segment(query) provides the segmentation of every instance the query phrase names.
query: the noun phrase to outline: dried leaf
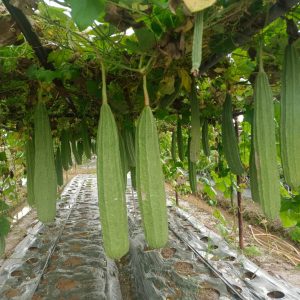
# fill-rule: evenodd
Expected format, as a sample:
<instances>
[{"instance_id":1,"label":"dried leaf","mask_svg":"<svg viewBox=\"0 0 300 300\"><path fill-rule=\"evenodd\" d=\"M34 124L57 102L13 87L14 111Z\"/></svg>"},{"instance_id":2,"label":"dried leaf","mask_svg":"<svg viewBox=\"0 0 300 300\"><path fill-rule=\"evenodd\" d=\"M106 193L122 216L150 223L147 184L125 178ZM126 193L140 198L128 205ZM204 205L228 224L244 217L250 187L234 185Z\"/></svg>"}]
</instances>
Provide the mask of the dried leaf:
<instances>
[{"instance_id":1,"label":"dried leaf","mask_svg":"<svg viewBox=\"0 0 300 300\"><path fill-rule=\"evenodd\" d=\"M184 3L190 12L193 13L198 12L207 8L214 4L217 1L215 0L183 0L184 2Z\"/></svg>"}]
</instances>

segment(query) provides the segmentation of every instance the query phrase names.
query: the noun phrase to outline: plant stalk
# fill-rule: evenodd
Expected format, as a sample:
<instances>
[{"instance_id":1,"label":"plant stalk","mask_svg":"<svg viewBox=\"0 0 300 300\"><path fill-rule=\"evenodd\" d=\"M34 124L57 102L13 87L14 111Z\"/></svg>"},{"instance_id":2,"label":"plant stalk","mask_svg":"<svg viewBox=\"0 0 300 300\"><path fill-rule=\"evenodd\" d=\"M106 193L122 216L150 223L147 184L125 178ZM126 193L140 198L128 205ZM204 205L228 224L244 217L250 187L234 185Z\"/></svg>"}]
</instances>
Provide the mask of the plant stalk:
<instances>
[{"instance_id":1,"label":"plant stalk","mask_svg":"<svg viewBox=\"0 0 300 300\"><path fill-rule=\"evenodd\" d=\"M107 97L106 82L106 78L105 67L102 61L101 63L102 79L102 104L107 104L108 102Z\"/></svg>"},{"instance_id":2,"label":"plant stalk","mask_svg":"<svg viewBox=\"0 0 300 300\"><path fill-rule=\"evenodd\" d=\"M241 180L241 176L239 175L237 175L237 188L238 186L237 193L237 204L238 208L237 212L238 218L239 238L239 248L242 250L244 247L243 223L242 208L242 194L239 188L242 182ZM238 127L239 123L237 118L235 118L235 129L237 140L238 143L239 141L239 132Z\"/></svg>"}]
</instances>

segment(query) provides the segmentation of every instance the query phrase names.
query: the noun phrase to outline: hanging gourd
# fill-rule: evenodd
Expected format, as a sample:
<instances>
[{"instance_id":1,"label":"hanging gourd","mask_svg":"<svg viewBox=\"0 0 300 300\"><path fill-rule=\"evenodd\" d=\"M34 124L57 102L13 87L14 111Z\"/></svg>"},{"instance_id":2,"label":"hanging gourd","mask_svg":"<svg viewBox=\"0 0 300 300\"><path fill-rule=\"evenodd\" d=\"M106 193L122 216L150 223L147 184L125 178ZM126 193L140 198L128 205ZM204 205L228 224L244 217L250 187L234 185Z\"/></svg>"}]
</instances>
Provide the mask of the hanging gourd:
<instances>
[{"instance_id":1,"label":"hanging gourd","mask_svg":"<svg viewBox=\"0 0 300 300\"><path fill-rule=\"evenodd\" d=\"M209 120L205 119L203 124L202 127L202 142L204 154L208 157L210 156L210 152L209 139L209 134L208 121Z\"/></svg>"},{"instance_id":2,"label":"hanging gourd","mask_svg":"<svg viewBox=\"0 0 300 300\"><path fill-rule=\"evenodd\" d=\"M103 96L103 101L100 112L100 116L97 135L97 173L98 197L100 213L100 217L104 247L107 256L113 259L119 259L127 253L129 249L128 226L127 213L124 189L124 176L122 168L120 153L118 129L112 112L107 100L106 87L105 70L102 64Z\"/></svg>"},{"instance_id":3,"label":"hanging gourd","mask_svg":"<svg viewBox=\"0 0 300 300\"><path fill-rule=\"evenodd\" d=\"M182 123L181 118L178 114L177 123L177 140L178 154L179 158L183 163L185 155L184 152L184 146L182 130Z\"/></svg>"},{"instance_id":4,"label":"hanging gourd","mask_svg":"<svg viewBox=\"0 0 300 300\"><path fill-rule=\"evenodd\" d=\"M282 80L281 107L281 124L280 128L281 132L281 155L283 171L286 182L295 190L298 190L300 186L300 57L295 46L292 44L286 45L284 60Z\"/></svg>"},{"instance_id":5,"label":"hanging gourd","mask_svg":"<svg viewBox=\"0 0 300 300\"><path fill-rule=\"evenodd\" d=\"M199 160L201 149L201 133L200 114L199 103L198 101L195 80L193 82L191 96L191 133L190 150L189 152L190 156L190 160L195 163Z\"/></svg>"},{"instance_id":6,"label":"hanging gourd","mask_svg":"<svg viewBox=\"0 0 300 300\"><path fill-rule=\"evenodd\" d=\"M55 218L56 212L57 182L57 178L55 166L53 144L49 120L48 113L42 98L41 91L39 91L38 103L36 106L34 117L34 130L35 152L34 182L34 191L35 203L37 210L38 219L44 223L52 222Z\"/></svg>"},{"instance_id":7,"label":"hanging gourd","mask_svg":"<svg viewBox=\"0 0 300 300\"><path fill-rule=\"evenodd\" d=\"M25 148L26 165L27 179L27 184L26 182L27 188L27 201L30 206L34 206L35 201L34 198L34 165L35 163L34 158L35 154L34 143L33 139L30 136L26 143Z\"/></svg>"},{"instance_id":8,"label":"hanging gourd","mask_svg":"<svg viewBox=\"0 0 300 300\"><path fill-rule=\"evenodd\" d=\"M143 75L143 81L145 105L139 118L137 126L136 137L136 167L137 191L145 235L145 238L150 248L161 248L167 243L168 237L168 225L167 218L166 197L164 183L164 178L160 158L159 144L157 131L156 122L149 105L149 97L146 82L146 75Z\"/></svg>"},{"instance_id":9,"label":"hanging gourd","mask_svg":"<svg viewBox=\"0 0 300 300\"><path fill-rule=\"evenodd\" d=\"M57 178L57 182L58 186L63 186L64 181L63 176L63 169L61 155L60 147L58 146L56 151L55 158L55 163Z\"/></svg>"},{"instance_id":10,"label":"hanging gourd","mask_svg":"<svg viewBox=\"0 0 300 300\"><path fill-rule=\"evenodd\" d=\"M223 107L222 122L222 141L224 152L225 157L229 167L234 174L240 175L244 172L244 168L241 161L239 151L238 142L235 131L232 116L232 103L231 96L227 93Z\"/></svg>"},{"instance_id":11,"label":"hanging gourd","mask_svg":"<svg viewBox=\"0 0 300 300\"><path fill-rule=\"evenodd\" d=\"M279 174L277 166L277 156L275 130L274 113L273 98L272 93L266 73L264 72L262 60L262 56L260 53L259 71L256 78L254 90L254 116L253 127L254 157L257 180L257 191L258 201L260 204L265 215L271 219L277 218L280 208L281 201L280 196Z\"/></svg>"}]
</instances>

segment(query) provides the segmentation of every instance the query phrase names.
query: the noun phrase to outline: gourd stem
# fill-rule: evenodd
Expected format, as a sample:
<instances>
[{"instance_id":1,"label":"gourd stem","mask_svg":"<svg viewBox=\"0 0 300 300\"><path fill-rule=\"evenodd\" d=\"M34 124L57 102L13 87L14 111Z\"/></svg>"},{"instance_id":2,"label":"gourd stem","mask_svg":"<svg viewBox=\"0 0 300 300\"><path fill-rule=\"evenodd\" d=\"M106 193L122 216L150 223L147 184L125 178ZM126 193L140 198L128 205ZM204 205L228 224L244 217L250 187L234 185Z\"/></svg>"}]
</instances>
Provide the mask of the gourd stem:
<instances>
[{"instance_id":1,"label":"gourd stem","mask_svg":"<svg viewBox=\"0 0 300 300\"><path fill-rule=\"evenodd\" d=\"M141 55L139 63L139 68L138 66L139 70L143 68L142 67L144 59L144 55Z\"/></svg>"},{"instance_id":2,"label":"gourd stem","mask_svg":"<svg viewBox=\"0 0 300 300\"><path fill-rule=\"evenodd\" d=\"M147 81L145 73L143 76L143 86L144 96L144 100L145 106L149 106L150 105L149 96L147 88Z\"/></svg>"},{"instance_id":3,"label":"gourd stem","mask_svg":"<svg viewBox=\"0 0 300 300\"><path fill-rule=\"evenodd\" d=\"M106 83L106 77L105 68L103 62L101 62L102 76L102 102L103 104L107 104L108 102L107 98Z\"/></svg>"},{"instance_id":4,"label":"gourd stem","mask_svg":"<svg viewBox=\"0 0 300 300\"><path fill-rule=\"evenodd\" d=\"M38 87L37 95L38 99L38 103L41 103L42 101L42 87L40 87L39 89Z\"/></svg>"},{"instance_id":5,"label":"gourd stem","mask_svg":"<svg viewBox=\"0 0 300 300\"><path fill-rule=\"evenodd\" d=\"M264 72L263 63L263 39L261 38L259 45L259 57L258 55L259 59L259 72Z\"/></svg>"}]
</instances>

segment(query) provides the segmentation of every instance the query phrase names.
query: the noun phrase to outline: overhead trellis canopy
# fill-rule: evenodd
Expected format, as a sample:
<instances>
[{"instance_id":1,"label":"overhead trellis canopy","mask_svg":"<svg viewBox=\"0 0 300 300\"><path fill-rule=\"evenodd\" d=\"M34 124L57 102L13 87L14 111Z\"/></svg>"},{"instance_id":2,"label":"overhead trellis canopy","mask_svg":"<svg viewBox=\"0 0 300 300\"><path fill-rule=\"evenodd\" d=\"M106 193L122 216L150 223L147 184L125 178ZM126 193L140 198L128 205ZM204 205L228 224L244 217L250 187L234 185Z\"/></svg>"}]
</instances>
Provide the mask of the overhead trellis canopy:
<instances>
[{"instance_id":1,"label":"overhead trellis canopy","mask_svg":"<svg viewBox=\"0 0 300 300\"><path fill-rule=\"evenodd\" d=\"M112 1L96 0L37 1L31 0L3 0L0 9L0 123L2 127L14 129L26 128L32 119L32 110L36 102L36 91L39 85L43 85L49 96L48 105L53 129L58 129L66 123L75 123L83 118L87 119L91 132L95 133L101 101L101 62L106 66L109 102L118 120L137 117L143 107L143 94L141 66L147 66L149 91L151 104L158 117L164 118L170 114L184 113L190 109L186 99L190 92L192 79L191 71L191 55L193 36L194 16L180 0L161 1L155 0L116 0ZM225 96L225 89L230 89L235 92L235 108L238 113L251 103L252 89L252 75L256 68L256 47L259 39L263 36L265 43L265 67L268 72L276 94L278 90L282 55L289 36L282 29L286 27L290 38L297 39L299 35L297 27L300 17L299 1L293 0L218 0L204 11L203 57L198 79L199 88L198 95L201 113L212 120L220 115Z\"/></svg>"}]
</instances>

